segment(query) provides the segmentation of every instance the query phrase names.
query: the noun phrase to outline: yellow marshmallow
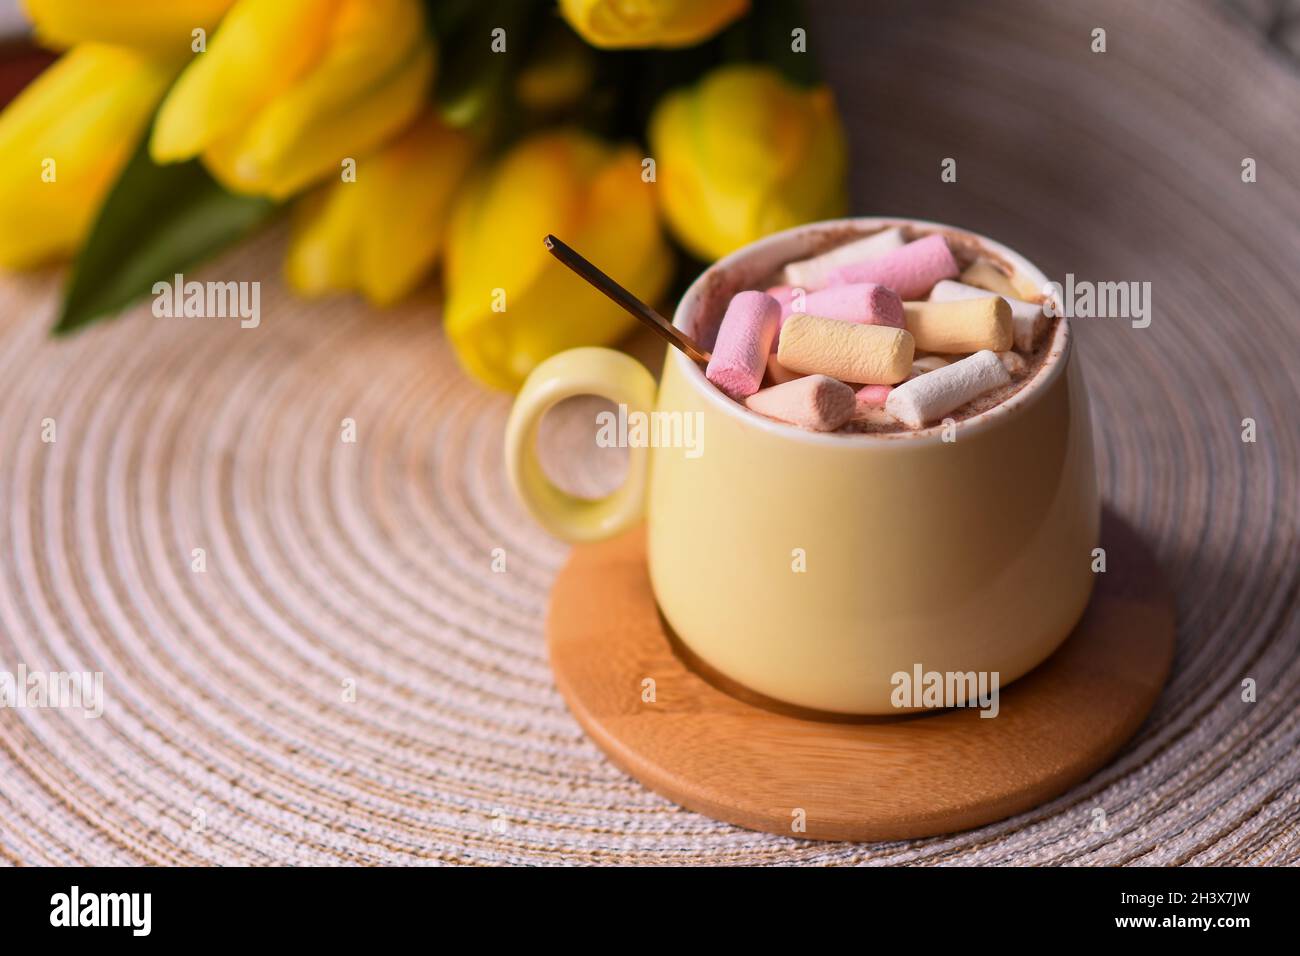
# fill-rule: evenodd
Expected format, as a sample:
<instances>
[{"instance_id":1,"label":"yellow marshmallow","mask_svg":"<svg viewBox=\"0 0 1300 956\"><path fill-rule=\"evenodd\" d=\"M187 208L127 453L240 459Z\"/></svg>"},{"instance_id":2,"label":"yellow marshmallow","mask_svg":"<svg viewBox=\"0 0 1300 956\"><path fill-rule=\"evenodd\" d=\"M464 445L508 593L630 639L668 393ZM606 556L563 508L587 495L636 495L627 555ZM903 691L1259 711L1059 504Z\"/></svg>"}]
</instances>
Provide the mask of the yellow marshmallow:
<instances>
[{"instance_id":1,"label":"yellow marshmallow","mask_svg":"<svg viewBox=\"0 0 1300 956\"><path fill-rule=\"evenodd\" d=\"M887 326L863 325L796 313L787 318L781 330L778 352L778 362L790 371L826 375L848 382L863 384L893 384L905 380L910 373L915 346L912 335L906 330Z\"/></svg>"},{"instance_id":2,"label":"yellow marshmallow","mask_svg":"<svg viewBox=\"0 0 1300 956\"><path fill-rule=\"evenodd\" d=\"M947 302L904 302L905 324L915 341L915 347L924 351L944 353L971 353L982 350L1005 351L1012 348L1012 312L1009 303L1000 296Z\"/></svg>"},{"instance_id":3,"label":"yellow marshmallow","mask_svg":"<svg viewBox=\"0 0 1300 956\"><path fill-rule=\"evenodd\" d=\"M780 364L776 353L771 353L767 362L767 377L774 385L784 384L802 377L802 373L792 372Z\"/></svg>"},{"instance_id":4,"label":"yellow marshmallow","mask_svg":"<svg viewBox=\"0 0 1300 956\"><path fill-rule=\"evenodd\" d=\"M960 282L988 290L998 294L1031 301L1036 299L1042 291L1015 277L1009 277L988 259L979 258L961 274Z\"/></svg>"}]
</instances>

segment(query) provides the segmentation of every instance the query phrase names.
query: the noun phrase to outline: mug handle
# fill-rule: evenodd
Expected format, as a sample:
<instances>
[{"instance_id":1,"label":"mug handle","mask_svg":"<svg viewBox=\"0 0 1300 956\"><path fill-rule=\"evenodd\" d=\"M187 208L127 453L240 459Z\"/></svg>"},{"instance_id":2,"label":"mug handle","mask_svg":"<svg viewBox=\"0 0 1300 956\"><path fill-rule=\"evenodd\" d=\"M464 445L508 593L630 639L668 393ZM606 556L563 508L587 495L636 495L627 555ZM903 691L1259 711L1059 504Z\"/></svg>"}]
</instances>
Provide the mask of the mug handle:
<instances>
[{"instance_id":1,"label":"mug handle","mask_svg":"<svg viewBox=\"0 0 1300 956\"><path fill-rule=\"evenodd\" d=\"M572 396L592 394L626 406L629 412L651 413L655 402L657 384L647 368L629 356L610 349L589 347L563 351L543 361L529 374L512 407L506 427L505 455L508 478L518 498L546 530L571 542L591 542L611 537L635 524L644 514L648 458L647 447L629 447L627 476L623 485L606 497L594 500L574 496L558 488L546 475L536 454L537 429L543 416L557 403Z\"/></svg>"}]
</instances>

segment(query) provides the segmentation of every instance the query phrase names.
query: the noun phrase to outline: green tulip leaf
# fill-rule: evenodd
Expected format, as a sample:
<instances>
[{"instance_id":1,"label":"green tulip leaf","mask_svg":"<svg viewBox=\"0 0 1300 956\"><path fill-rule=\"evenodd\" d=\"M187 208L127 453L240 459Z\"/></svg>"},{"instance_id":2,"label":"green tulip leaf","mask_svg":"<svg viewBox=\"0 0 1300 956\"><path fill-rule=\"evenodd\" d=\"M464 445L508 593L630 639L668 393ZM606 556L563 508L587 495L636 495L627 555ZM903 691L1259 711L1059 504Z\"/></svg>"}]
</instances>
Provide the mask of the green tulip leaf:
<instances>
[{"instance_id":1,"label":"green tulip leaf","mask_svg":"<svg viewBox=\"0 0 1300 956\"><path fill-rule=\"evenodd\" d=\"M148 156L147 133L111 190L73 266L60 316L52 332L65 335L102 317L116 313L150 293L155 282L173 279L173 275L195 266L254 230L271 216L278 207L267 199L229 194L207 172L197 160L158 166Z\"/></svg>"}]
</instances>

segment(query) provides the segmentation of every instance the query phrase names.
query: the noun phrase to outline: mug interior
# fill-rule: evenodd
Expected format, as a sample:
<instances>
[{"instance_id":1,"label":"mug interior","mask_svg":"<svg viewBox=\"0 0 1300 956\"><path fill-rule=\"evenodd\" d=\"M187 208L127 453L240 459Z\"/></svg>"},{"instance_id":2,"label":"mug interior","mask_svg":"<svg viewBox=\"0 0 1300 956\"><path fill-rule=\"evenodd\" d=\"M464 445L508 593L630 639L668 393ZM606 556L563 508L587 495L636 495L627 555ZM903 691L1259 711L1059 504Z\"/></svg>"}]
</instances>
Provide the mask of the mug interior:
<instances>
[{"instance_id":1,"label":"mug interior","mask_svg":"<svg viewBox=\"0 0 1300 956\"><path fill-rule=\"evenodd\" d=\"M711 351L728 302L739 291L770 288L784 264L816 255L850 241L894 227L903 227L909 242L937 232L944 235L963 270L977 257L988 258L1041 291L1049 282L1045 274L1024 257L992 239L951 226L922 220L864 217L807 224L765 237L724 257L704 271L684 293L674 317L674 325ZM734 402L708 381L702 368L679 350L670 348L670 361L677 362L678 372L726 413L736 415L754 427L775 429L785 436L816 442L847 443L857 446L888 441L940 440L942 423L915 430L863 433L812 432L759 415ZM969 432L988 427L1026 406L1061 372L1072 343L1068 319L1057 316L1043 361L1019 389L996 405L958 421L957 428ZM1043 294L1032 299L1042 303Z\"/></svg>"}]
</instances>

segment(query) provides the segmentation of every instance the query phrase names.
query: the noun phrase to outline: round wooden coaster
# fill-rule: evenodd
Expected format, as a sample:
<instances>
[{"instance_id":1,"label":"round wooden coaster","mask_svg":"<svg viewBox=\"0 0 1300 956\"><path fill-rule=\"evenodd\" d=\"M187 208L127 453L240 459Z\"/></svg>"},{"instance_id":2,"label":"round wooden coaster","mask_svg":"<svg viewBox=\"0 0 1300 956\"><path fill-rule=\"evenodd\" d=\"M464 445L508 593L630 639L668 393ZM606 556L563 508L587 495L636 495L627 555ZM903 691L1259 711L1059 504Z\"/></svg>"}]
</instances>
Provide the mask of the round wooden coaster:
<instances>
[{"instance_id":1,"label":"round wooden coaster","mask_svg":"<svg viewBox=\"0 0 1300 956\"><path fill-rule=\"evenodd\" d=\"M891 718L849 718L803 711L760 699L710 672L681 646L658 614L646 570L644 528L598 544L577 546L554 584L547 627L552 665L558 686L579 722L615 763L646 786L692 810L751 829L814 839L868 841L916 838L967 829L1022 812L1059 795L1105 764L1137 729L1161 692L1173 656L1175 604L1149 552L1129 526L1107 511L1101 527L1107 563L1085 615L1065 644L1047 662L1001 691L999 716L986 720L973 708ZM654 702L642 700L647 677L654 680Z\"/></svg>"}]
</instances>

